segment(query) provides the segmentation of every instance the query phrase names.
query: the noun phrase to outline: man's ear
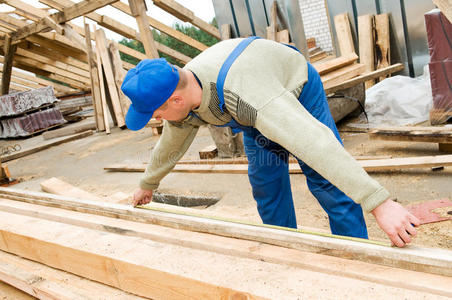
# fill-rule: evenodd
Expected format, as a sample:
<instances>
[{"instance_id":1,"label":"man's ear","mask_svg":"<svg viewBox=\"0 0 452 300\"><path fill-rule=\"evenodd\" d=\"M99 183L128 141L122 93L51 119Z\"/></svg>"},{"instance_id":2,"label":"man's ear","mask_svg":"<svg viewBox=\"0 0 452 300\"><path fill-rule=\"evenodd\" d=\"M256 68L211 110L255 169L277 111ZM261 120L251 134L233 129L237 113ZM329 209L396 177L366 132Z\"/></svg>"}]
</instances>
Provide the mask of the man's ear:
<instances>
[{"instance_id":1,"label":"man's ear","mask_svg":"<svg viewBox=\"0 0 452 300\"><path fill-rule=\"evenodd\" d=\"M173 96L169 99L171 103L177 106L179 106L183 104L184 103L184 99L182 97L178 95L175 95Z\"/></svg>"}]
</instances>

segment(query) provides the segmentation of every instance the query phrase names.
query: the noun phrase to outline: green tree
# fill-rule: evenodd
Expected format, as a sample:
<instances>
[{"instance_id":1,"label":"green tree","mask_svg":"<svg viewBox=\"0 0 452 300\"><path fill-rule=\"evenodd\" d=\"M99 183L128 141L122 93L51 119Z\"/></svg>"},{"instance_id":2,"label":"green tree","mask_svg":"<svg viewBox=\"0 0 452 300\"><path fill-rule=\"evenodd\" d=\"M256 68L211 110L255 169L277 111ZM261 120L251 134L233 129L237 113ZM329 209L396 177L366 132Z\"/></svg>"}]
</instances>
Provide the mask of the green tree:
<instances>
[{"instance_id":1,"label":"green tree","mask_svg":"<svg viewBox=\"0 0 452 300\"><path fill-rule=\"evenodd\" d=\"M154 40L184 54L192 58L202 52L166 34L153 30L152 31ZM210 46L220 41L203 31L191 25L185 26L178 23L174 23L173 28L191 37L208 46ZM144 48L141 42L131 39L124 38L119 43L141 52L145 54ZM132 64L137 64L139 60L126 54L120 52L121 59ZM171 63L182 67L183 63L163 53L159 52L159 56L167 59ZM209 23L218 28L218 26L215 18Z\"/></svg>"}]
</instances>

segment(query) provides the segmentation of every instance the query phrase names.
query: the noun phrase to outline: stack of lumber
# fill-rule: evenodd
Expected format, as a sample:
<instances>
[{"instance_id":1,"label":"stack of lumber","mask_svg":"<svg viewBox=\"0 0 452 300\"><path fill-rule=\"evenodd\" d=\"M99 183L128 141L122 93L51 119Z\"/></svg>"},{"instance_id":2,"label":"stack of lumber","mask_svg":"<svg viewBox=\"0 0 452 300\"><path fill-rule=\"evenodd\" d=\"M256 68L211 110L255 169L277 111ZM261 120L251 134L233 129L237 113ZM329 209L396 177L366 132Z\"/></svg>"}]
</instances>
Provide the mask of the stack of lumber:
<instances>
[{"instance_id":1,"label":"stack of lumber","mask_svg":"<svg viewBox=\"0 0 452 300\"><path fill-rule=\"evenodd\" d=\"M309 59L311 63L321 60L327 57L327 53L321 49L321 47L316 45L316 41L315 38L312 37L307 39L308 53Z\"/></svg>"},{"instance_id":2,"label":"stack of lumber","mask_svg":"<svg viewBox=\"0 0 452 300\"><path fill-rule=\"evenodd\" d=\"M382 80L392 73L399 71L403 69L403 65L399 63L390 65L389 20L387 13L375 16L371 15L359 16L358 21L359 45L359 64L354 65L347 67L350 69L342 69L342 81L339 79L331 84L326 84L325 88L328 94L365 82L365 87L368 88L374 84L376 80ZM353 57L357 57L350 25L348 14L339 14L334 17L338 46L339 46L340 58Z\"/></svg>"},{"instance_id":3,"label":"stack of lumber","mask_svg":"<svg viewBox=\"0 0 452 300\"><path fill-rule=\"evenodd\" d=\"M394 295L409 295L427 298L451 297L452 258L451 251L410 246L404 249L391 248L385 243L349 238L332 237L299 230L286 230L272 226L238 223L192 215L193 210L184 209L184 213L140 208L10 189L0 188L0 251L0 279L33 296L45 295L49 298L68 299L79 293L85 295L90 292L98 298L107 298L114 291L123 297L133 297L123 292L154 299L281 299L313 297L328 292L333 297L350 297L350 293L359 295L363 289ZM69 276L66 272L70 272L75 281L73 286L65 288L64 279ZM98 283L85 282L84 292L79 291L82 279L90 279ZM282 275L292 280L280 280Z\"/></svg>"},{"instance_id":4,"label":"stack of lumber","mask_svg":"<svg viewBox=\"0 0 452 300\"><path fill-rule=\"evenodd\" d=\"M25 137L46 129L63 124L66 122L58 108L56 108L54 104L57 100L54 95L53 88L49 87L4 95L0 97L0 138Z\"/></svg>"}]
</instances>

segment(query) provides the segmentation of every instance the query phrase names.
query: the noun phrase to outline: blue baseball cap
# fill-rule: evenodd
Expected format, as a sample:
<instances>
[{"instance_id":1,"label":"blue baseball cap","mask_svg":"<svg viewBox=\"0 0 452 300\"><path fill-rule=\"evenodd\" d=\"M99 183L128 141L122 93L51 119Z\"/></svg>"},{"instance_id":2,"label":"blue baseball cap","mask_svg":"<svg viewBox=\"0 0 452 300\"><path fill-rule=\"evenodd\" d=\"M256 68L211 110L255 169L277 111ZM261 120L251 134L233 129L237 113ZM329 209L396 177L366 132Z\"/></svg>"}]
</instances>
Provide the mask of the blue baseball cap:
<instances>
[{"instance_id":1,"label":"blue baseball cap","mask_svg":"<svg viewBox=\"0 0 452 300\"><path fill-rule=\"evenodd\" d=\"M179 81L179 74L177 69L163 58L157 59L144 59L134 68L128 71L120 88L126 96L129 97L132 103L130 106L125 119L127 127L132 130L140 130L147 124L156 110L167 101L176 88Z\"/></svg>"}]
</instances>

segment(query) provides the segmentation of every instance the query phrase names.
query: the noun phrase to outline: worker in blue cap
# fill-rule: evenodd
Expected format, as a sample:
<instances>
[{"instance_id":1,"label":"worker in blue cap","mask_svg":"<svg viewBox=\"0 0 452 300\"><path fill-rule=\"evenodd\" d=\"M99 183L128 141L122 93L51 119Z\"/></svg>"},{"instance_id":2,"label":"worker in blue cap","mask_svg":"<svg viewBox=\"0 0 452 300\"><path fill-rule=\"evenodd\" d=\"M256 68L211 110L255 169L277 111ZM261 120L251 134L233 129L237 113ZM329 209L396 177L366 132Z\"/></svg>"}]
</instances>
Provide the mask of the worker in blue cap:
<instances>
[{"instance_id":1,"label":"worker in blue cap","mask_svg":"<svg viewBox=\"0 0 452 300\"><path fill-rule=\"evenodd\" d=\"M401 247L409 243L416 234L415 226L419 225L419 220L400 205L390 199L388 191L368 175L344 148L329 109L324 90L319 75L298 51L284 45L268 40L252 37L244 39L233 39L220 42L204 51L180 69L162 59L144 60L128 72L122 85L122 90L130 99L132 103L126 116L126 126L133 131L144 127L152 117L164 120L163 133L153 151L139 188L134 195L134 206L149 203L162 178L169 173L191 144L200 126L207 124L231 127L234 132L243 131L245 150L249 161L248 174L259 213L264 223L293 228L297 227L288 169L289 153L296 157L307 180L308 188L329 216L330 227L333 234L368 238L366 226L362 211L371 212L394 244Z\"/></svg>"}]
</instances>

